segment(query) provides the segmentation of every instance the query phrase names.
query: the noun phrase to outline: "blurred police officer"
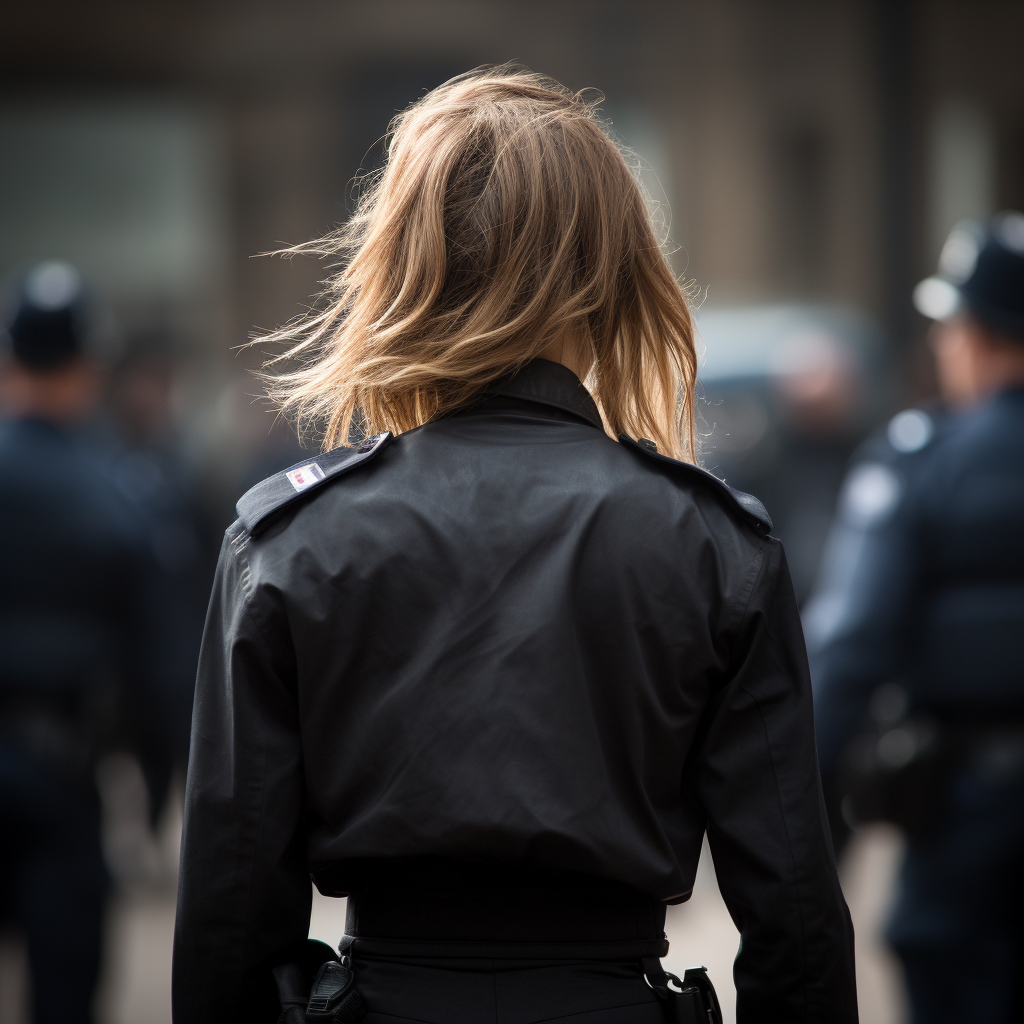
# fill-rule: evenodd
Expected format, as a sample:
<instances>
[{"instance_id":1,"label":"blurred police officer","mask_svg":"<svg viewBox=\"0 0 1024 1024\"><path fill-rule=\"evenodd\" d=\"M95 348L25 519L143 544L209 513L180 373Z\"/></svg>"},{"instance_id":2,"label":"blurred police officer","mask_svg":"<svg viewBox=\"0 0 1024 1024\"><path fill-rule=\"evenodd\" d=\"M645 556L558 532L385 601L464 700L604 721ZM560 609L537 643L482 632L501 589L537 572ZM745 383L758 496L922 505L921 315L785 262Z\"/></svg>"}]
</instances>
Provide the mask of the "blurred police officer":
<instances>
[{"instance_id":1,"label":"blurred police officer","mask_svg":"<svg viewBox=\"0 0 1024 1024\"><path fill-rule=\"evenodd\" d=\"M150 565L147 583L150 628L146 646L154 656L147 658L147 685L145 705L136 708L134 726L144 734L145 752L142 762L150 795L150 822L154 825L167 799L174 774L184 775L187 762L193 693L203 626L219 548L222 523L212 514L191 464L183 456L171 403L177 360L170 336L162 330L153 329L130 336L124 353L110 373L106 407L119 442L114 468L118 487L138 508L138 521L144 524Z\"/></svg>"},{"instance_id":2,"label":"blurred police officer","mask_svg":"<svg viewBox=\"0 0 1024 1024\"><path fill-rule=\"evenodd\" d=\"M145 549L133 507L115 485L108 454L79 429L97 400L97 371L84 350L84 310L78 273L66 264L53 262L37 267L25 278L7 334L8 347L0 379L8 419L0 424L0 564L4 565L0 600L0 913L26 936L35 1020L43 1024L82 1024L92 1019L91 1005L100 967L103 913L108 880L101 853L99 803L93 780L96 758L115 732L123 693L143 679Z\"/></svg>"},{"instance_id":3,"label":"blurred police officer","mask_svg":"<svg viewBox=\"0 0 1024 1024\"><path fill-rule=\"evenodd\" d=\"M914 293L918 309L936 321L930 336L946 411L907 410L864 446L847 476L818 591L804 614L814 674L819 753L837 848L849 832L840 807L855 817L894 820L908 831L907 853L887 937L903 959L915 1023L1021 1020L1020 969L1024 961L1020 865L1024 859L1024 382L1024 216L1014 213L998 217L989 232L961 224L943 247L939 274L921 283Z\"/></svg>"}]
</instances>

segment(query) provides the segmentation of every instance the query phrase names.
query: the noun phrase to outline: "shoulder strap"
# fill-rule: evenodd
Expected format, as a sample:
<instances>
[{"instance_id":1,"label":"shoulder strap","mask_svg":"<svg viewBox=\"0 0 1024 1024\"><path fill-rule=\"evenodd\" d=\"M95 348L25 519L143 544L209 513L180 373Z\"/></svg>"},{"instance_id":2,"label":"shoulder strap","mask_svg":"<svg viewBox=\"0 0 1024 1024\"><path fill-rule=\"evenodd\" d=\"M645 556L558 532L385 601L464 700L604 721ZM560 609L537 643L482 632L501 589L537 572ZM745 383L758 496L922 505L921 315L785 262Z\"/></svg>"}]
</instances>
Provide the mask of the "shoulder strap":
<instances>
[{"instance_id":1,"label":"shoulder strap","mask_svg":"<svg viewBox=\"0 0 1024 1024\"><path fill-rule=\"evenodd\" d=\"M707 481L741 514L742 518L761 533L766 535L772 528L772 521L763 504L754 496L731 487L722 480L709 472L693 464L674 459L659 453L654 442L644 438L634 440L623 434L619 436L619 442L641 452L648 457L681 469Z\"/></svg>"},{"instance_id":2,"label":"shoulder strap","mask_svg":"<svg viewBox=\"0 0 1024 1024\"><path fill-rule=\"evenodd\" d=\"M246 492L236 504L237 514L250 534L255 535L266 525L271 515L321 487L325 482L345 473L374 457L393 437L389 431L368 439L358 447L334 449L311 460L300 463L265 479Z\"/></svg>"}]
</instances>

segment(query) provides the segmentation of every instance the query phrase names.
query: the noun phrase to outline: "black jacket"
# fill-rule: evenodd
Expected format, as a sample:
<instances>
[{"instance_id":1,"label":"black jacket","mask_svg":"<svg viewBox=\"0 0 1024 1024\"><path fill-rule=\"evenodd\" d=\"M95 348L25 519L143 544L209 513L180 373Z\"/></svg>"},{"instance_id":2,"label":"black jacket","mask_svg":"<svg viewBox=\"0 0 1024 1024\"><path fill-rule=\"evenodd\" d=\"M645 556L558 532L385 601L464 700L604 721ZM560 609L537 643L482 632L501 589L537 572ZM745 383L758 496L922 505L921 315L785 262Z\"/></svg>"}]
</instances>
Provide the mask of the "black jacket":
<instances>
[{"instance_id":1,"label":"black jacket","mask_svg":"<svg viewBox=\"0 0 1024 1024\"><path fill-rule=\"evenodd\" d=\"M706 828L722 891L743 938L736 969L740 1021L855 1021L852 928L838 884L817 773L809 682L800 625L782 550L755 499L735 494L709 474L605 435L594 403L572 372L539 360L473 407L401 435L309 460L318 467L266 480L239 502L241 518L227 531L204 639L196 695L175 945L175 1021L241 1021L241 996L258 972L308 932L310 876L332 896L356 889L365 859L439 856L514 868L570 869L621 882L670 903L688 898Z\"/></svg>"}]
</instances>

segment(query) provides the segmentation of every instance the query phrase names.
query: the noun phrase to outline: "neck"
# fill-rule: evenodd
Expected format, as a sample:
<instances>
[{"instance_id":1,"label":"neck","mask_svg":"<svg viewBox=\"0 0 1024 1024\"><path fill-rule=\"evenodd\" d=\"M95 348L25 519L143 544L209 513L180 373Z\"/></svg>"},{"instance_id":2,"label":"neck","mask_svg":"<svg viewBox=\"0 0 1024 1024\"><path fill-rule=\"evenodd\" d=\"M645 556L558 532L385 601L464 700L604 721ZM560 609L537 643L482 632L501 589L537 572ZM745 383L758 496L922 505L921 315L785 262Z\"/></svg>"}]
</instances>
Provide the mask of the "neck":
<instances>
[{"instance_id":1,"label":"neck","mask_svg":"<svg viewBox=\"0 0 1024 1024\"><path fill-rule=\"evenodd\" d=\"M593 357L588 346L584 344L576 337L567 334L548 344L537 356L543 359L562 364L572 371L581 381L585 381L593 366Z\"/></svg>"},{"instance_id":2,"label":"neck","mask_svg":"<svg viewBox=\"0 0 1024 1024\"><path fill-rule=\"evenodd\" d=\"M0 379L0 402L7 413L14 416L29 417L65 424L70 424L85 418L94 405L98 384L95 370L83 360L77 359L52 369L44 371L30 369L12 360L3 369Z\"/></svg>"},{"instance_id":3,"label":"neck","mask_svg":"<svg viewBox=\"0 0 1024 1024\"><path fill-rule=\"evenodd\" d=\"M979 368L978 374L980 389L984 397L991 397L1002 392L1024 385L1024 345L1005 342L986 353L987 357Z\"/></svg>"}]
</instances>

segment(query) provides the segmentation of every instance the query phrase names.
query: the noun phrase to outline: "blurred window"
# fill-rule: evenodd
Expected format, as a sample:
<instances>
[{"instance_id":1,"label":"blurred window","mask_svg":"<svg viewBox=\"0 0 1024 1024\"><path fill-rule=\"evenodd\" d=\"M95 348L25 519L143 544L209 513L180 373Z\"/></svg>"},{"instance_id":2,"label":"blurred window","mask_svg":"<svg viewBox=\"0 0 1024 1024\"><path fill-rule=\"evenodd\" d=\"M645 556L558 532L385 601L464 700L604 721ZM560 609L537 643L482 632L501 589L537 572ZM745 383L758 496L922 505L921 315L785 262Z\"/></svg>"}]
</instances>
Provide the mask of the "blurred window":
<instances>
[{"instance_id":1,"label":"blurred window","mask_svg":"<svg viewBox=\"0 0 1024 1024\"><path fill-rule=\"evenodd\" d=\"M960 221L970 219L985 223L994 212L995 172L995 138L991 119L983 109L962 99L947 101L936 110L931 121L929 147L929 244L932 250L930 263L936 258L952 228Z\"/></svg>"},{"instance_id":2,"label":"blurred window","mask_svg":"<svg viewBox=\"0 0 1024 1024\"><path fill-rule=\"evenodd\" d=\"M134 97L48 97L8 99L0 108L0 216L0 273L8 274L37 260L59 257L80 266L89 281L111 299L138 302L167 302L210 292L224 262L225 236L218 137L209 119L182 102Z\"/></svg>"},{"instance_id":3,"label":"blurred window","mask_svg":"<svg viewBox=\"0 0 1024 1024\"><path fill-rule=\"evenodd\" d=\"M776 227L773 238L773 257L779 286L788 294L808 296L820 294L825 286L828 216L828 145L824 132L813 125L785 129L776 138L774 148L774 193Z\"/></svg>"}]
</instances>

